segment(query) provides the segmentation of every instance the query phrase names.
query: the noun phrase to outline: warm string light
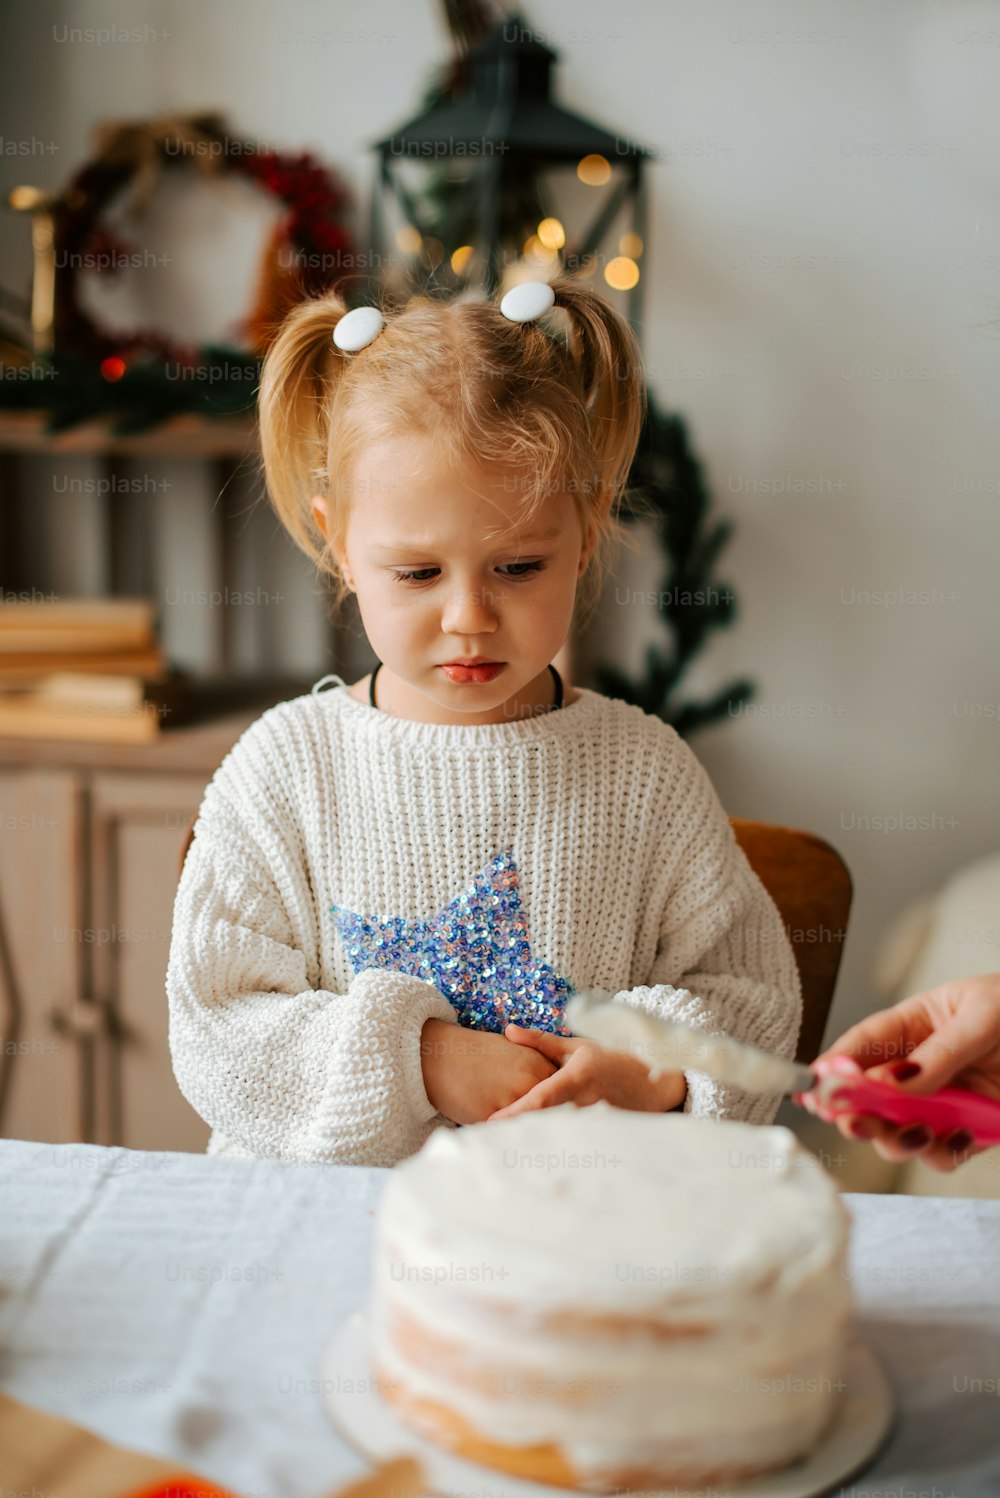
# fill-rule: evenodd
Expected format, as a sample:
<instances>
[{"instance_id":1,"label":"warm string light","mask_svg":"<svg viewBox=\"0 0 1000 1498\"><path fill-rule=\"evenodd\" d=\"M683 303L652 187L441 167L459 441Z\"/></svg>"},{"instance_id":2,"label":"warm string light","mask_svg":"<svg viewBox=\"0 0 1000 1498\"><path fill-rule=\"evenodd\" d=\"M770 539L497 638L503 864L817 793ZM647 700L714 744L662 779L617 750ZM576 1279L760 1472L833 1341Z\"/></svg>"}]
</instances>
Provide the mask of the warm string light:
<instances>
[{"instance_id":1,"label":"warm string light","mask_svg":"<svg viewBox=\"0 0 1000 1498\"><path fill-rule=\"evenodd\" d=\"M395 236L396 245L402 254L416 254L420 249L423 238L414 225L405 222L397 230Z\"/></svg>"},{"instance_id":2,"label":"warm string light","mask_svg":"<svg viewBox=\"0 0 1000 1498\"><path fill-rule=\"evenodd\" d=\"M605 157L597 154L591 154L581 159L577 166L577 176L582 183L589 186L602 186L607 184L611 177L611 166Z\"/></svg>"}]
</instances>

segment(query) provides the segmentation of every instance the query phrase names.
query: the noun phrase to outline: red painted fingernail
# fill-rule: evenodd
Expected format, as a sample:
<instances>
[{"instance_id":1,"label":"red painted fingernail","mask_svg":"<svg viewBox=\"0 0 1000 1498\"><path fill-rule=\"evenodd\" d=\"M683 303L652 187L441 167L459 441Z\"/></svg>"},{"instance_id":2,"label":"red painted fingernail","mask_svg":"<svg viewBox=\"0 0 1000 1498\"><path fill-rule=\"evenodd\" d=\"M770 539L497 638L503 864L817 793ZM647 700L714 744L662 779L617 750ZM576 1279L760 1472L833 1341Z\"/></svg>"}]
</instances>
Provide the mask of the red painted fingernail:
<instances>
[{"instance_id":1,"label":"red painted fingernail","mask_svg":"<svg viewBox=\"0 0 1000 1498\"><path fill-rule=\"evenodd\" d=\"M956 1153L963 1153L969 1149L973 1143L973 1134L964 1128L956 1131L942 1141L948 1149Z\"/></svg>"},{"instance_id":2,"label":"red painted fingernail","mask_svg":"<svg viewBox=\"0 0 1000 1498\"><path fill-rule=\"evenodd\" d=\"M904 1148L910 1150L918 1150L930 1143L933 1136L931 1129L927 1125L920 1124L901 1131L898 1137L899 1144Z\"/></svg>"},{"instance_id":3,"label":"red painted fingernail","mask_svg":"<svg viewBox=\"0 0 1000 1498\"><path fill-rule=\"evenodd\" d=\"M876 1121L870 1117L858 1116L851 1119L848 1125L848 1129L852 1137L861 1140L871 1140L878 1131L878 1126Z\"/></svg>"},{"instance_id":4,"label":"red painted fingernail","mask_svg":"<svg viewBox=\"0 0 1000 1498\"><path fill-rule=\"evenodd\" d=\"M890 1069L893 1076L897 1081L905 1081L913 1079L920 1074L921 1068L920 1064L912 1061L906 1060L894 1064Z\"/></svg>"}]
</instances>

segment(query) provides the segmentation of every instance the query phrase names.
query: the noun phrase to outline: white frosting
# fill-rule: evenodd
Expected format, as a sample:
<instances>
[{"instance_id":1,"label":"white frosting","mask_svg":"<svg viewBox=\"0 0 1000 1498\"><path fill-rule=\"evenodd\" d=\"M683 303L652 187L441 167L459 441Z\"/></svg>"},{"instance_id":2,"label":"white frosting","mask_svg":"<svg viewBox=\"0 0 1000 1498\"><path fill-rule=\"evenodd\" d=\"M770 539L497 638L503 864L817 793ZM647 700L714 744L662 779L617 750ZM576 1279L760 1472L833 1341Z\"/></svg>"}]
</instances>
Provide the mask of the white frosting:
<instances>
[{"instance_id":1,"label":"white frosting","mask_svg":"<svg viewBox=\"0 0 1000 1498\"><path fill-rule=\"evenodd\" d=\"M654 1075L666 1069L699 1071L717 1081L737 1086L754 1093L787 1092L810 1087L813 1079L808 1069L724 1035L711 1035L689 1026L656 1017L632 1005L590 1002L582 995L576 995L567 1002L566 1018L574 1033L615 1049L622 1049L651 1062Z\"/></svg>"},{"instance_id":2,"label":"white frosting","mask_svg":"<svg viewBox=\"0 0 1000 1498\"><path fill-rule=\"evenodd\" d=\"M590 1487L644 1461L670 1469L778 1465L806 1451L824 1427L835 1395L850 1295L845 1266L849 1219L832 1180L786 1129L622 1110L602 1102L583 1109L570 1104L434 1135L417 1154L395 1168L380 1201L372 1307L373 1360L377 1369L415 1397L434 1400L457 1412L487 1438L512 1444L552 1442L562 1449ZM453 1343L452 1357L403 1351L398 1336L401 1316L426 1335ZM585 1324L603 1315L628 1318L625 1327Z\"/></svg>"}]
</instances>

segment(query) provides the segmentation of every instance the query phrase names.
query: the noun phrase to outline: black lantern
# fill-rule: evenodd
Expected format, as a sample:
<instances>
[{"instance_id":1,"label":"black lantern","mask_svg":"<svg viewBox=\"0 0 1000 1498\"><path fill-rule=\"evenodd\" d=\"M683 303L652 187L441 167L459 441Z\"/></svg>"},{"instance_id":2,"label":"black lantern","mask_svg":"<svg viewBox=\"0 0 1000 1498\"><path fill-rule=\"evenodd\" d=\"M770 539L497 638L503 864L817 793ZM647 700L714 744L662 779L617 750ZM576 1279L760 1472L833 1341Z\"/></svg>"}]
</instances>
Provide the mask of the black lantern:
<instances>
[{"instance_id":1,"label":"black lantern","mask_svg":"<svg viewBox=\"0 0 1000 1498\"><path fill-rule=\"evenodd\" d=\"M493 296L510 264L527 254L526 267L537 261L538 279L549 279L546 270L590 278L599 268L608 287L628 293L627 313L634 327L638 325L642 279L638 262L645 246L646 200L642 163L656 153L562 108L551 98L551 73L557 54L515 14L494 25L466 54L467 87L450 97L444 97L389 136L372 144L380 159L380 181L372 203L371 240L378 266L388 258L383 197L395 196L407 221L399 249L423 252L424 265L433 273L447 255L454 283ZM584 228L569 232L558 219L549 217L536 179L542 170L569 166L587 186L609 186L601 205ZM400 178L398 168L406 160L449 170L450 231L460 239L458 246L440 243L441 224ZM599 249L623 208L631 207L631 228L621 236L613 257ZM465 177L453 176L459 162L472 167Z\"/></svg>"}]
</instances>

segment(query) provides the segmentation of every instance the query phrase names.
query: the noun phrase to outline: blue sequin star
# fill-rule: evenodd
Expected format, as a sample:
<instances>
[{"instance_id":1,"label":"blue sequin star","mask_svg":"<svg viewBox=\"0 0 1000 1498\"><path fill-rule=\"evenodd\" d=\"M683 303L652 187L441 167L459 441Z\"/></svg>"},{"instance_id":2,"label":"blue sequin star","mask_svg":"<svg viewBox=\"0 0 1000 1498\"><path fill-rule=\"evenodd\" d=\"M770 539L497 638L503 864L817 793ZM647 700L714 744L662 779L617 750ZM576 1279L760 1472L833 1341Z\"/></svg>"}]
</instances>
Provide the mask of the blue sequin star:
<instances>
[{"instance_id":1,"label":"blue sequin star","mask_svg":"<svg viewBox=\"0 0 1000 1498\"><path fill-rule=\"evenodd\" d=\"M566 1035L571 1034L563 1018L565 1003L575 990L548 965L536 961L530 947L526 915L521 906L518 873L511 848L498 855L448 907L428 920L392 917L383 922L336 905L330 906L354 972L373 967L396 970L431 981L456 1009L460 1023L470 1028L500 1032L511 1022Z\"/></svg>"}]
</instances>

